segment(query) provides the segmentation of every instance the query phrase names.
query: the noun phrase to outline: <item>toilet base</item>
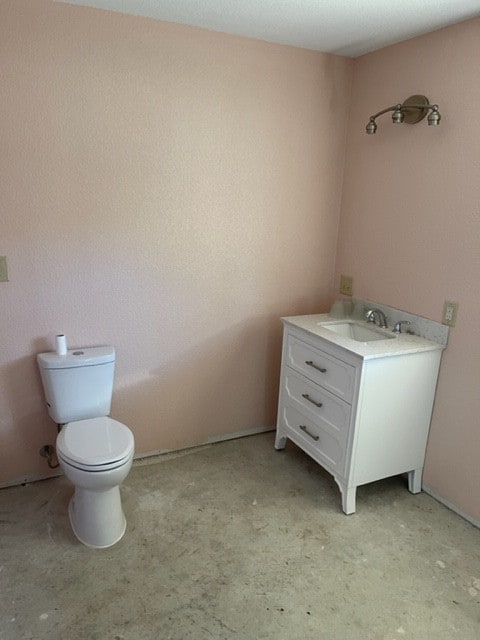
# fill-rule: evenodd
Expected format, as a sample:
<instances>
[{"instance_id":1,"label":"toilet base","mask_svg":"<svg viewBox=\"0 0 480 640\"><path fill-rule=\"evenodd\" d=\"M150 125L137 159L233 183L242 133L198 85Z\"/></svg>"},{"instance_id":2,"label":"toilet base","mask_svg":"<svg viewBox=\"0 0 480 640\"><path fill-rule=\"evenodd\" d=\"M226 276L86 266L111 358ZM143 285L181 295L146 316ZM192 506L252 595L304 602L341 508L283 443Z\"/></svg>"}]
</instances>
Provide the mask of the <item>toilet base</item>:
<instances>
[{"instance_id":1,"label":"toilet base","mask_svg":"<svg viewBox=\"0 0 480 640\"><path fill-rule=\"evenodd\" d=\"M126 528L126 521L122 507L119 486L99 491L77 487L69 505L69 517L73 532L79 541L88 547L101 549L110 547L119 541L124 535Z\"/></svg>"}]
</instances>

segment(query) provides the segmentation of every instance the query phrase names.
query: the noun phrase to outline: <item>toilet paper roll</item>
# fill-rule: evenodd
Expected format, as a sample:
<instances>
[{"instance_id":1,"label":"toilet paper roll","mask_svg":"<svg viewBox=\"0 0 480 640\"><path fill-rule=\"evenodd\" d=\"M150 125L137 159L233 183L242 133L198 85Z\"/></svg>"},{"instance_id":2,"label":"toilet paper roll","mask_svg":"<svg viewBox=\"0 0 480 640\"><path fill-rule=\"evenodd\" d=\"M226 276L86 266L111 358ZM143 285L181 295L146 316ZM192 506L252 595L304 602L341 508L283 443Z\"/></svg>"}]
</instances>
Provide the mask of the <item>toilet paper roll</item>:
<instances>
[{"instance_id":1,"label":"toilet paper roll","mask_svg":"<svg viewBox=\"0 0 480 640\"><path fill-rule=\"evenodd\" d=\"M62 356L67 354L67 347L66 338L64 334L60 334L56 335L56 354Z\"/></svg>"}]
</instances>

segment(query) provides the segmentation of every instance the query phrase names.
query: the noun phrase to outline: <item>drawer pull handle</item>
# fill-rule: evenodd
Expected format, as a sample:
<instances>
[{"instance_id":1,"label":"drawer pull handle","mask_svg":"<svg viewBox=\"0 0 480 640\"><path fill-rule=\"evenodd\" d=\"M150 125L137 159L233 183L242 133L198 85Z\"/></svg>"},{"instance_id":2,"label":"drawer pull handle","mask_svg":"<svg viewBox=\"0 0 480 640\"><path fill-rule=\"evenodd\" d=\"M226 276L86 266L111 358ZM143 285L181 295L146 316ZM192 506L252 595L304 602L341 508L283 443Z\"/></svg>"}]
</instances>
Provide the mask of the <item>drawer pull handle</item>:
<instances>
[{"instance_id":1,"label":"drawer pull handle","mask_svg":"<svg viewBox=\"0 0 480 640\"><path fill-rule=\"evenodd\" d=\"M324 373L328 370L325 368L323 368L317 365L310 360L311 361L305 361L305 365L306 364L323 373Z\"/></svg>"},{"instance_id":2,"label":"drawer pull handle","mask_svg":"<svg viewBox=\"0 0 480 640\"><path fill-rule=\"evenodd\" d=\"M303 399L304 398L311 403L320 408L321 407L323 406L323 403L316 402L316 401L311 398L310 398L309 394L302 394Z\"/></svg>"},{"instance_id":3,"label":"drawer pull handle","mask_svg":"<svg viewBox=\"0 0 480 640\"><path fill-rule=\"evenodd\" d=\"M315 441L317 441L319 440L319 436L317 435L311 434L313 433L309 432L307 426L303 425L299 425L299 428L303 431Z\"/></svg>"}]
</instances>

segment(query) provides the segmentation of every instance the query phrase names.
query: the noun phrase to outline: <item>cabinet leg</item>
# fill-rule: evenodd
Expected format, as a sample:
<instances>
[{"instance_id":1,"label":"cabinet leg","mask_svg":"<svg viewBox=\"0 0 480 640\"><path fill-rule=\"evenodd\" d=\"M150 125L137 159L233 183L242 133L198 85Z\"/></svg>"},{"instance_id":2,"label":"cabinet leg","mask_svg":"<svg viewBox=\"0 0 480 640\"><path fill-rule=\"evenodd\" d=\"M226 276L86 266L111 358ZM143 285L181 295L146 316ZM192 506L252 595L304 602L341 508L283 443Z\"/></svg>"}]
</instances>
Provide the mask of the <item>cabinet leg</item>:
<instances>
[{"instance_id":1,"label":"cabinet leg","mask_svg":"<svg viewBox=\"0 0 480 640\"><path fill-rule=\"evenodd\" d=\"M355 513L356 509L356 487L350 487L346 488L342 494L342 508L345 514L349 515Z\"/></svg>"},{"instance_id":2,"label":"cabinet leg","mask_svg":"<svg viewBox=\"0 0 480 640\"><path fill-rule=\"evenodd\" d=\"M422 468L416 469L408 472L408 489L412 494L416 494L421 492Z\"/></svg>"},{"instance_id":3,"label":"cabinet leg","mask_svg":"<svg viewBox=\"0 0 480 640\"><path fill-rule=\"evenodd\" d=\"M346 515L354 514L356 510L356 486L352 487L346 486L335 478L335 480L341 492L342 500L342 509Z\"/></svg>"},{"instance_id":4,"label":"cabinet leg","mask_svg":"<svg viewBox=\"0 0 480 640\"><path fill-rule=\"evenodd\" d=\"M287 437L283 435L277 430L275 441L275 445L274 445L276 450L282 450L285 448L286 444Z\"/></svg>"}]
</instances>

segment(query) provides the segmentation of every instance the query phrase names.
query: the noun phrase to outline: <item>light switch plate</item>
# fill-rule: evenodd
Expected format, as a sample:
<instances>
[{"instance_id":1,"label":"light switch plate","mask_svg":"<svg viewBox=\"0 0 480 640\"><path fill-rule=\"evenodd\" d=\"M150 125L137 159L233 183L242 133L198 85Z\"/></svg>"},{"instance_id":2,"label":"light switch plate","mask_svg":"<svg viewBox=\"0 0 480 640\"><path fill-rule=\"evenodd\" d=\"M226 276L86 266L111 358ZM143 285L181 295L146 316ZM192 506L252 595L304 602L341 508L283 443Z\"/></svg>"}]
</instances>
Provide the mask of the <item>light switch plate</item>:
<instances>
[{"instance_id":1,"label":"light switch plate","mask_svg":"<svg viewBox=\"0 0 480 640\"><path fill-rule=\"evenodd\" d=\"M353 296L353 278L354 277L342 274L340 277L340 286L339 290L341 294L349 296Z\"/></svg>"},{"instance_id":2,"label":"light switch plate","mask_svg":"<svg viewBox=\"0 0 480 640\"><path fill-rule=\"evenodd\" d=\"M0 256L0 282L6 282L8 281L7 262L6 256Z\"/></svg>"}]
</instances>

